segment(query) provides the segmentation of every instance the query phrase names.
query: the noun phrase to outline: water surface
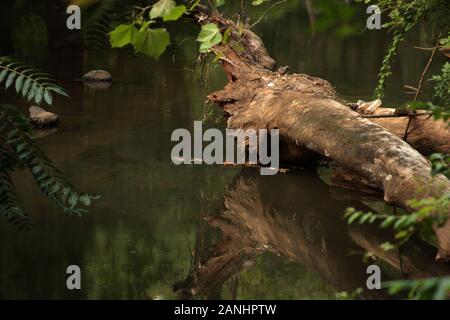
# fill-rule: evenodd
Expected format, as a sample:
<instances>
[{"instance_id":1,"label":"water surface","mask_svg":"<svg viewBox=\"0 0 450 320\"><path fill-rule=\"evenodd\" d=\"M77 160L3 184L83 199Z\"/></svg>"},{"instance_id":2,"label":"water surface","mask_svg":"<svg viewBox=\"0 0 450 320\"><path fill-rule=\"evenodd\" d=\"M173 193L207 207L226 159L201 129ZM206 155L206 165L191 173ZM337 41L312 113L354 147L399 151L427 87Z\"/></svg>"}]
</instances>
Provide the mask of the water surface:
<instances>
[{"instance_id":1,"label":"water surface","mask_svg":"<svg viewBox=\"0 0 450 320\"><path fill-rule=\"evenodd\" d=\"M48 50L41 62L70 92L71 99L57 98L53 110L62 118L59 131L38 140L39 144L79 189L101 195L89 213L81 218L67 216L42 196L28 173L18 172L14 177L21 197L36 225L28 232L18 231L4 220L0 220L0 298L169 299L181 298L290 299L335 299L335 292L364 286L366 262L362 260L363 252L390 237L373 230L349 229L341 219L345 208L351 206L366 208L370 203L363 204L346 192L332 189L321 180L314 170L292 169L288 173L270 177L260 177L257 169L214 166L174 166L170 160L170 135L175 128L192 128L193 121L202 119L206 94L225 85L226 80L219 67L211 65L205 81L200 68L192 71L195 43L189 43L187 49L167 54L159 61L107 53L106 57L94 57L78 48L56 45ZM384 53L386 38L383 33L366 33L345 38L336 36L332 31L312 34L304 6L294 5L286 9L278 8L273 17L262 21L256 28L273 57L282 65L289 65L292 71L311 74L331 81L342 95L349 99L370 99L375 86L377 69ZM406 50L395 67L396 71L386 102L393 103L406 100L400 86L416 79L422 59ZM90 88L75 80L85 72L98 68L110 70L115 80L110 88L103 90ZM82 291L66 290L66 268L74 263L82 269ZM387 256L386 278L400 276L398 256ZM426 257L432 261L433 248L421 242ZM3 94L4 98L26 108L11 95ZM366 292L364 296L376 298L378 294ZM443 272L438 266L431 273ZM226 206L234 202L234 210Z\"/></svg>"}]
</instances>

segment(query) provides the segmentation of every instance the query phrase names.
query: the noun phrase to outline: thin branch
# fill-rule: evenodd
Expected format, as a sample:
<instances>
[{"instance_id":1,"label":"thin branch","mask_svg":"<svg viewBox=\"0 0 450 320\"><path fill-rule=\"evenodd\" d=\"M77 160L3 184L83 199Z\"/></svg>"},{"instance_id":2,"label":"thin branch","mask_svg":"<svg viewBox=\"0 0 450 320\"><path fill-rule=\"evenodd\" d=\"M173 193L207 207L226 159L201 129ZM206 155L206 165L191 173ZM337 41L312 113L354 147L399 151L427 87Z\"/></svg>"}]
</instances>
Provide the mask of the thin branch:
<instances>
[{"instance_id":1,"label":"thin branch","mask_svg":"<svg viewBox=\"0 0 450 320\"><path fill-rule=\"evenodd\" d=\"M430 57L426 66L421 76L418 87L417 86L417 91L415 95L414 101L417 101L421 93L425 77L430 67L436 53L439 47L441 34L437 37L437 41L435 46ZM413 117L411 116L410 115L408 122L404 135L403 140L405 140L406 141L412 121Z\"/></svg>"},{"instance_id":2,"label":"thin branch","mask_svg":"<svg viewBox=\"0 0 450 320\"><path fill-rule=\"evenodd\" d=\"M264 17L274 8L279 5L287 2L287 0L282 0L275 3L265 11L259 19L248 28L251 29L256 25L261 22Z\"/></svg>"},{"instance_id":3,"label":"thin branch","mask_svg":"<svg viewBox=\"0 0 450 320\"><path fill-rule=\"evenodd\" d=\"M422 112L420 113L416 113L408 115L398 115L394 114L376 115L362 115L363 118L392 118L409 117L413 117L411 118L423 116L429 116L433 114L430 112Z\"/></svg>"},{"instance_id":4,"label":"thin branch","mask_svg":"<svg viewBox=\"0 0 450 320\"><path fill-rule=\"evenodd\" d=\"M432 51L436 48L432 47L431 48L425 47L421 47L415 46L414 48L418 50L428 51Z\"/></svg>"},{"instance_id":5,"label":"thin branch","mask_svg":"<svg viewBox=\"0 0 450 320\"><path fill-rule=\"evenodd\" d=\"M422 90L423 83L425 79L425 77L430 67L436 53L439 47L440 40L440 36L439 35L436 45L433 50L429 60L421 76L419 84L417 88L417 92L414 101L417 101L418 97L419 97Z\"/></svg>"}]
</instances>

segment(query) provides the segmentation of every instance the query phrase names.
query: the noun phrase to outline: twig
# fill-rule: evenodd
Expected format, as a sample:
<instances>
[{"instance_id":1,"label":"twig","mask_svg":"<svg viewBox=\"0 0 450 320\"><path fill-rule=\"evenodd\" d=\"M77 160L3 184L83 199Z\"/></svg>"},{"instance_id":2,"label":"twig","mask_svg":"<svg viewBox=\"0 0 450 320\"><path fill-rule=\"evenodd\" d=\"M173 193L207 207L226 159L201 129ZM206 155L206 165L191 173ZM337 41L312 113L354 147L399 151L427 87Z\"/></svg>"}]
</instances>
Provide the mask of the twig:
<instances>
[{"instance_id":1,"label":"twig","mask_svg":"<svg viewBox=\"0 0 450 320\"><path fill-rule=\"evenodd\" d=\"M261 22L261 21L269 12L270 11L275 7L279 5L287 2L287 0L282 0L275 3L264 12L256 22L251 25L250 25L249 29L253 28L256 25Z\"/></svg>"},{"instance_id":2,"label":"twig","mask_svg":"<svg viewBox=\"0 0 450 320\"><path fill-rule=\"evenodd\" d=\"M426 75L437 51L439 47L441 34L438 35L436 44L429 59L427 64L421 76L417 90L414 100L415 102L418 99L422 90L423 83ZM408 122L404 135L403 140L405 140L406 141L412 121L413 117L411 116L410 115Z\"/></svg>"},{"instance_id":3,"label":"twig","mask_svg":"<svg viewBox=\"0 0 450 320\"><path fill-rule=\"evenodd\" d=\"M415 49L420 50L426 51L430 51L434 50L434 47L429 48L427 47L416 47L418 46L414 47Z\"/></svg>"},{"instance_id":4,"label":"twig","mask_svg":"<svg viewBox=\"0 0 450 320\"><path fill-rule=\"evenodd\" d=\"M440 36L439 34L438 39L436 45L433 50L429 60L421 76L419 84L417 88L417 92L414 101L417 101L418 97L419 97L422 90L423 83L426 75L437 51L439 47L440 40Z\"/></svg>"},{"instance_id":5,"label":"twig","mask_svg":"<svg viewBox=\"0 0 450 320\"><path fill-rule=\"evenodd\" d=\"M132 6L133 9L140 10L140 12L135 16L134 17L134 12L132 13L133 17L133 19L137 19L141 17L145 14L147 10L151 9L153 5L151 5L144 7L136 6Z\"/></svg>"},{"instance_id":6,"label":"twig","mask_svg":"<svg viewBox=\"0 0 450 320\"><path fill-rule=\"evenodd\" d=\"M422 116L428 116L433 114L430 112L421 112L423 113L418 113L407 115L385 114L387 115L362 115L363 118L389 118L406 117L413 117L411 118Z\"/></svg>"},{"instance_id":7,"label":"twig","mask_svg":"<svg viewBox=\"0 0 450 320\"><path fill-rule=\"evenodd\" d=\"M242 21L243 19L243 25L246 26L247 20L247 13L246 9L245 0L241 0L240 2Z\"/></svg>"},{"instance_id":8,"label":"twig","mask_svg":"<svg viewBox=\"0 0 450 320\"><path fill-rule=\"evenodd\" d=\"M408 89L414 92L414 94L417 93L418 89L412 86L406 85L403 86L405 87L403 88Z\"/></svg>"}]
</instances>

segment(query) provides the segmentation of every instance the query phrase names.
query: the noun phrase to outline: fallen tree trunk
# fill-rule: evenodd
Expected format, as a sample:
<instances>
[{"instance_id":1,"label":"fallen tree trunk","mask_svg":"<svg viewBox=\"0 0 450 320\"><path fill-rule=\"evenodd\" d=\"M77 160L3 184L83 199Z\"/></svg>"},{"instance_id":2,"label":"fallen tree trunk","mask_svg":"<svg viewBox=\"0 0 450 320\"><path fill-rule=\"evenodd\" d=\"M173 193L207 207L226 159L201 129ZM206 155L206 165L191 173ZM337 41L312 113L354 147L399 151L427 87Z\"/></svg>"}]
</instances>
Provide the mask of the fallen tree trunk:
<instances>
[{"instance_id":1,"label":"fallen tree trunk","mask_svg":"<svg viewBox=\"0 0 450 320\"><path fill-rule=\"evenodd\" d=\"M231 30L228 43L215 46L213 50L221 60L229 82L223 90L212 94L207 98L219 105L227 115L227 127L234 129L279 129L281 138L301 151L306 149L327 157L356 173L366 178L384 191L384 201L409 209L409 200L430 197L440 197L450 191L450 181L440 174L432 179L430 164L417 150L387 129L395 131L393 121L403 121L395 118L388 120L377 120L381 125L362 116L348 107L327 81L306 75L297 74L289 75L281 75L275 71L275 62L268 54L261 40L251 31L238 32L233 22L214 14L207 16L201 12L199 21L216 23L223 29ZM435 230L439 247L438 260L450 260L450 221L443 227ZM443 141L442 150L448 150L448 140ZM433 126L429 122L425 126Z\"/></svg>"},{"instance_id":2,"label":"fallen tree trunk","mask_svg":"<svg viewBox=\"0 0 450 320\"><path fill-rule=\"evenodd\" d=\"M406 141L414 148L422 154L425 155L429 155L433 153L450 153L450 130L447 124L443 120L436 121L430 116L423 116L412 118ZM369 120L377 124L378 124L397 136L403 138L406 130L409 119L408 117L388 118L381 118L372 118ZM374 114L374 116L392 115L395 114L395 109L389 108L379 108Z\"/></svg>"}]
</instances>

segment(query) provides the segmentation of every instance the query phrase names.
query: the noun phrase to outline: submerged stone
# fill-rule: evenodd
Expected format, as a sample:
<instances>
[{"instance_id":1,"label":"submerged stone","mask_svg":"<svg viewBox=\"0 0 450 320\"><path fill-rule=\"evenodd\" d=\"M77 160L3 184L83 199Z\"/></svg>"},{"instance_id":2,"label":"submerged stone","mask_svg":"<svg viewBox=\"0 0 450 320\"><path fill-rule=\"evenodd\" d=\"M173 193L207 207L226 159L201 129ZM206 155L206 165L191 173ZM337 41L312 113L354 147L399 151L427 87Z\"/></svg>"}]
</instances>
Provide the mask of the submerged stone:
<instances>
[{"instance_id":1,"label":"submerged stone","mask_svg":"<svg viewBox=\"0 0 450 320\"><path fill-rule=\"evenodd\" d=\"M58 117L55 113L48 112L41 108L36 106L33 106L29 108L30 115L29 118L30 123L35 127L40 128L45 128L52 127L56 126L56 125L58 121Z\"/></svg>"},{"instance_id":2,"label":"submerged stone","mask_svg":"<svg viewBox=\"0 0 450 320\"><path fill-rule=\"evenodd\" d=\"M108 71L102 70L94 70L87 73L82 77L82 81L87 82L111 82L112 80L112 76Z\"/></svg>"}]
</instances>

